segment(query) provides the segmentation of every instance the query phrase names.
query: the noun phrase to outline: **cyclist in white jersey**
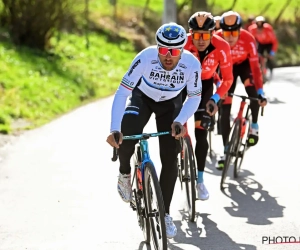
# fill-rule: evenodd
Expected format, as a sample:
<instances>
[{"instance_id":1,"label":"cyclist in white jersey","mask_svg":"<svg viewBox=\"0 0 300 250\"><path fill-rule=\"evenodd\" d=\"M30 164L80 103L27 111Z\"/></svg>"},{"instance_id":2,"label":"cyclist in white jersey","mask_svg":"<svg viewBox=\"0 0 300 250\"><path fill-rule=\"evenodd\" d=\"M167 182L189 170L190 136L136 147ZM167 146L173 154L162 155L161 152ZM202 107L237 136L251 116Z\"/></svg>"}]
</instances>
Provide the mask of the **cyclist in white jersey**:
<instances>
[{"instance_id":1,"label":"cyclist in white jersey","mask_svg":"<svg viewBox=\"0 0 300 250\"><path fill-rule=\"evenodd\" d=\"M182 137L185 133L185 129L183 125L194 113L197 109L201 100L202 83L201 80L201 69L200 62L190 52L183 49L187 41L187 35L185 29L181 26L175 23L169 23L161 26L156 33L157 46L151 46L141 51L134 59L129 69L123 78L120 85L115 94L112 109L112 113L110 133L106 140L110 145L119 149L120 172L118 180L118 191L123 201L130 202L132 198L131 187L131 174L130 159L134 152L135 145L138 141L127 140L122 142L122 136L124 136L142 133L145 126L149 120L153 112L156 117L157 132L169 131L172 130L172 135L159 136L160 155L162 166L160 178L160 182L165 208L166 233L168 238L172 238L177 234L177 229L170 215L170 206L177 177L177 156L180 150L180 146L178 137ZM181 91L187 85L188 99L183 105ZM181 128L181 133L175 136L175 124ZM117 133L121 139L119 145L115 142L114 135ZM132 94L129 104L125 108L127 99Z\"/></svg>"}]
</instances>

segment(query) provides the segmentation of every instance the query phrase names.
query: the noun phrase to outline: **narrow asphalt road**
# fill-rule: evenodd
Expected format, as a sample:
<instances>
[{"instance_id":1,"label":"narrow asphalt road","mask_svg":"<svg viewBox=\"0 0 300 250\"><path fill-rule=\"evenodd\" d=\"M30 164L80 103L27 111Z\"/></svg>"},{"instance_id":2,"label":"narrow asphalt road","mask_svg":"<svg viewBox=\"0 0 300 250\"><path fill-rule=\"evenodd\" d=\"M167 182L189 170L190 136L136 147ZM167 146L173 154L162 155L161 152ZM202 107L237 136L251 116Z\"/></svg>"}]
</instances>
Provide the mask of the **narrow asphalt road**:
<instances>
[{"instance_id":1,"label":"narrow asphalt road","mask_svg":"<svg viewBox=\"0 0 300 250\"><path fill-rule=\"evenodd\" d=\"M138 226L135 213L119 197L116 190L118 170L118 164L110 161L112 149L104 142L109 131L110 111L112 98L110 97L80 108L42 127L25 133L13 142L0 150L0 250L109 250L113 249L132 250L151 249L143 244L143 236ZM264 87L270 103L265 109L265 116L259 117L260 133L260 142L246 153L241 176L236 180L230 177L224 194L219 190L220 174L214 167L215 159L208 159L204 179L211 196L208 201L197 201L197 222L189 223L183 210L184 204L184 197L177 182L171 213L178 228L178 235L169 242L169 249L176 250L235 250L242 249L251 250L255 249L278 250L300 249L300 244L277 244L269 245L268 237L296 237L299 242L300 234L300 200L299 169L300 165L298 160L300 135L299 133L300 121L299 117L300 67L275 69L274 80ZM160 172L158 140L154 138L149 141L151 156ZM215 152L221 152L221 137L213 136L213 147ZM154 120L152 118L144 132L156 131ZM239 83L236 93L245 94L244 87ZM235 99L232 112L236 114L238 107L238 99ZM193 131L192 118L189 123L190 131Z\"/></svg>"}]
</instances>

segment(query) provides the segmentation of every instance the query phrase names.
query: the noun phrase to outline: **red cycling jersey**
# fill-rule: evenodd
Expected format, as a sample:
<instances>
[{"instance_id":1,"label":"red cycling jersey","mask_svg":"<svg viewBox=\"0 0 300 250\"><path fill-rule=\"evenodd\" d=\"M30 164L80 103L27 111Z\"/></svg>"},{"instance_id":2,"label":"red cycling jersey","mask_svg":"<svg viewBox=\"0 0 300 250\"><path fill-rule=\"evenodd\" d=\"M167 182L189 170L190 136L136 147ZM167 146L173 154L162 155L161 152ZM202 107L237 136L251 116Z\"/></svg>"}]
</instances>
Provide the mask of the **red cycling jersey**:
<instances>
[{"instance_id":1,"label":"red cycling jersey","mask_svg":"<svg viewBox=\"0 0 300 250\"><path fill-rule=\"evenodd\" d=\"M240 35L238 40L236 44L231 48L231 52L232 60L233 65L242 63L243 62L248 59L250 64L251 70L253 77L254 83L257 90L263 88L262 74L261 73L259 62L258 54L257 52L255 39L251 34L251 33L243 29L240 29ZM222 30L216 32L216 34L222 37ZM223 73L222 76L223 78Z\"/></svg>"},{"instance_id":2,"label":"red cycling jersey","mask_svg":"<svg viewBox=\"0 0 300 250\"><path fill-rule=\"evenodd\" d=\"M214 76L214 84L216 84L216 85L221 82L221 80L217 72L215 72L213 78Z\"/></svg>"},{"instance_id":3,"label":"red cycling jersey","mask_svg":"<svg viewBox=\"0 0 300 250\"><path fill-rule=\"evenodd\" d=\"M260 44L272 44L272 51L276 52L278 48L278 41L276 37L275 33L271 25L267 23L264 23L263 25L263 29L260 30L258 29L256 24L253 24L248 27L248 31L251 33Z\"/></svg>"},{"instance_id":4,"label":"red cycling jersey","mask_svg":"<svg viewBox=\"0 0 300 250\"><path fill-rule=\"evenodd\" d=\"M216 35L212 35L211 41L211 45L212 45L214 49L208 52L208 53L205 57L202 62L202 70L201 79L204 80L208 79L213 78L217 68L220 64L220 69L222 76L220 87L217 89L216 93L222 98L228 91L232 84L233 80L232 60L230 52L230 47L228 43L223 39ZM194 54L200 62L200 56L198 51L196 47L194 46L191 34L188 34L188 39L187 43L184 48Z\"/></svg>"}]
</instances>

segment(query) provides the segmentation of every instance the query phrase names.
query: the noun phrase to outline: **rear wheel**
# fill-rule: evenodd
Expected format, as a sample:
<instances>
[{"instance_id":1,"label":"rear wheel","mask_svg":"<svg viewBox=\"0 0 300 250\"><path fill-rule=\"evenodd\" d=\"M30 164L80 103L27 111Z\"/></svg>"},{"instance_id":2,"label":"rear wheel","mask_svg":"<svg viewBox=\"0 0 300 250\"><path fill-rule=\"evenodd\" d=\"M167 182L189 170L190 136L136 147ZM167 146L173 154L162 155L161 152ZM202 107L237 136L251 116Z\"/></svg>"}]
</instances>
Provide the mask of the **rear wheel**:
<instances>
[{"instance_id":1,"label":"rear wheel","mask_svg":"<svg viewBox=\"0 0 300 250\"><path fill-rule=\"evenodd\" d=\"M163 202L163 199L159 182L156 173L154 166L149 162L145 164L144 171L144 183L145 193L144 193L146 201L147 211L148 218L150 223L151 233L153 245L155 250L167 250L166 226L165 225L165 210Z\"/></svg>"},{"instance_id":2,"label":"rear wheel","mask_svg":"<svg viewBox=\"0 0 300 250\"><path fill-rule=\"evenodd\" d=\"M230 131L228 142L226 146L226 152L225 154L226 156L224 164L220 186L221 191L222 190L224 189L223 185L227 176L228 169L231 163L233 157L236 157L237 152L238 148L240 133L240 121L238 118L234 123Z\"/></svg>"}]
</instances>

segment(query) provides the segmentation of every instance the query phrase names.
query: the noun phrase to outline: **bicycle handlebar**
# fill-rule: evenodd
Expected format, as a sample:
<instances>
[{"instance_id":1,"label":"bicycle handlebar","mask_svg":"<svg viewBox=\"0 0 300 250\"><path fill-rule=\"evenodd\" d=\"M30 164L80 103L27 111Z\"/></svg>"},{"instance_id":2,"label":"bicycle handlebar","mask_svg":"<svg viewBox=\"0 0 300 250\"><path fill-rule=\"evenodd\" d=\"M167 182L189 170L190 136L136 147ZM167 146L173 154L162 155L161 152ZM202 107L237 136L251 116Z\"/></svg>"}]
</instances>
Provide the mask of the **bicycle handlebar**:
<instances>
[{"instance_id":1,"label":"bicycle handlebar","mask_svg":"<svg viewBox=\"0 0 300 250\"><path fill-rule=\"evenodd\" d=\"M242 98L244 101L247 99L251 101L260 101L260 99L258 98L250 97L242 95L239 95L232 93L227 94L230 96L234 96ZM262 107L261 110L261 116L265 115L264 114L264 107Z\"/></svg>"},{"instance_id":2,"label":"bicycle handlebar","mask_svg":"<svg viewBox=\"0 0 300 250\"><path fill-rule=\"evenodd\" d=\"M113 148L113 157L110 159L115 162L118 158L118 149L114 147ZM119 138L120 140L119 135L118 133L114 133L114 138L117 144L119 143Z\"/></svg>"},{"instance_id":3,"label":"bicycle handlebar","mask_svg":"<svg viewBox=\"0 0 300 250\"><path fill-rule=\"evenodd\" d=\"M165 135L172 134L172 131L166 131L166 132L148 133L144 133L136 135L126 136L123 137L123 140L145 140L150 138L151 137L155 137ZM114 163L118 158L118 149L114 147L113 148L113 156L111 159ZM177 134L175 135L180 134L181 130L179 126L177 124L175 127L175 132ZM118 133L114 133L114 138L117 144L119 143L119 135Z\"/></svg>"}]
</instances>

